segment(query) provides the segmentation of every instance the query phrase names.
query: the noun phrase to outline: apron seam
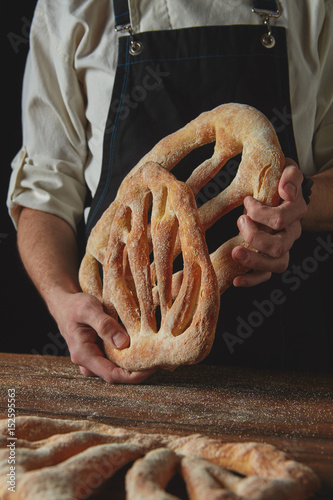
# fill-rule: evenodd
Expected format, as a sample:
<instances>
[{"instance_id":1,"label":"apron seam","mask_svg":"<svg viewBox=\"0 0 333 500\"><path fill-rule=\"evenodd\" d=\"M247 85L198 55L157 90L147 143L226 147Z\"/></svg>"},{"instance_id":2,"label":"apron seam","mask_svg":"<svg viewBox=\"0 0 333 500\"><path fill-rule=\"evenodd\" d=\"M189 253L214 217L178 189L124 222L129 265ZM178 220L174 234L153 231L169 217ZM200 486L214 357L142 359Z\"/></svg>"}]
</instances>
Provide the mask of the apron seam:
<instances>
[{"instance_id":1,"label":"apron seam","mask_svg":"<svg viewBox=\"0 0 333 500\"><path fill-rule=\"evenodd\" d=\"M232 54L228 55L228 54L215 55L197 56L186 57L180 58L169 58L161 59L157 58L153 59L144 59L137 61L130 61L130 65L134 65L142 63L157 62L166 62L192 60L204 59L221 58L227 57L234 58L248 57L250 54L244 53L244 54L236 56ZM258 53L252 53L251 55L270 58L272 54ZM277 58L282 59L286 59L286 55L276 55ZM129 63L121 63L117 66L125 66Z\"/></svg>"},{"instance_id":2,"label":"apron seam","mask_svg":"<svg viewBox=\"0 0 333 500\"><path fill-rule=\"evenodd\" d=\"M277 70L277 74L281 76L282 73L279 62L281 57L278 53L280 50L279 35L277 31L276 33L274 28L273 33L277 40L277 57L275 58L275 62ZM279 95L278 97L283 106L287 104L283 102L283 93L281 83L281 78L279 78L278 83L278 87ZM290 134L288 133L283 135L285 135L285 137L286 143L290 152L292 149L290 139ZM295 144L296 158L293 160L298 161L297 149L296 148L296 142ZM286 54L286 58L287 56L287 37L286 40L286 48L285 50ZM291 103L289 103L288 102L288 106L291 111ZM288 86L289 84L289 68L288 70ZM293 125L291 122L292 129L293 131ZM290 93L289 95L289 102L290 100ZM292 114L291 112L291 116L292 118ZM291 121L292 123L292 119L291 117Z\"/></svg>"},{"instance_id":3,"label":"apron seam","mask_svg":"<svg viewBox=\"0 0 333 500\"><path fill-rule=\"evenodd\" d=\"M87 226L88 227L90 226L94 218L95 213L97 212L107 193L109 189L109 185L111 184L112 168L114 152L113 144L114 144L118 126L120 120L119 116L120 116L122 106L120 105L118 108L110 141L109 150L109 157L107 173L105 184L103 191L91 215L90 222ZM126 63L120 66L125 66L125 70L123 83L120 98L120 104L122 104L123 99L125 90L127 86L127 83L130 65L129 58L129 50L128 52L129 44L129 38L126 42Z\"/></svg>"},{"instance_id":4,"label":"apron seam","mask_svg":"<svg viewBox=\"0 0 333 500\"><path fill-rule=\"evenodd\" d=\"M168 0L165 0L166 13L168 18L170 28L173 29L172 25L170 12L168 2Z\"/></svg>"}]
</instances>

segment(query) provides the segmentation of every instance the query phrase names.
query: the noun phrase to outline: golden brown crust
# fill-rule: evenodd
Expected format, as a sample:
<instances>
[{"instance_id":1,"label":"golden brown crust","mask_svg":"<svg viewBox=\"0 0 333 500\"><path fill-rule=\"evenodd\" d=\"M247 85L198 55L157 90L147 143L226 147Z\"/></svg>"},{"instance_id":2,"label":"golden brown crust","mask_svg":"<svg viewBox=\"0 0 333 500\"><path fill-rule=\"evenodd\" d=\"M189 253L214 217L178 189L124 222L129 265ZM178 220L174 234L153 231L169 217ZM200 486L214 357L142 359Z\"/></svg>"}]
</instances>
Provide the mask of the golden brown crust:
<instances>
[{"instance_id":1,"label":"golden brown crust","mask_svg":"<svg viewBox=\"0 0 333 500\"><path fill-rule=\"evenodd\" d=\"M106 356L118 365L131 371L156 366L172 369L181 364L194 363L199 361L209 353L213 342L219 307L219 296L216 276L208 252L192 191L187 185L179 181L169 172L154 163L148 163L128 181L126 190L118 204L109 231L109 239L103 262L103 304L108 312L117 311L119 318L129 333L131 340L129 348L120 350L105 345ZM174 301L171 295L173 251L178 232L183 253L184 271L181 285ZM154 264L161 316L161 325L156 324L153 290L154 286L149 254L153 248ZM84 264L80 275L83 291L94 294L89 282L83 278L87 268ZM152 211L149 237L147 214L152 197Z\"/></svg>"},{"instance_id":2,"label":"golden brown crust","mask_svg":"<svg viewBox=\"0 0 333 500\"><path fill-rule=\"evenodd\" d=\"M202 114L181 129L161 140L130 172L122 182L116 198L93 229L88 241L86 254L82 262L79 276L82 289L103 301L105 309L111 316L122 321L130 336L130 347L121 351L105 345L106 356L118 365L131 371L157 366L172 369L181 364L196 363L208 355L213 342L219 306L218 293L223 293L237 275L245 273L248 269L236 263L230 255L236 245L246 245L240 235L226 242L209 257L203 233L221 217L244 201L245 196L250 195L269 206L279 203L278 184L284 165L284 158L273 128L263 114L250 106L232 103L223 105ZM226 161L241 152L242 159L236 175L229 187L197 210L193 196L222 168ZM214 154L195 169L186 183L179 182L169 171L193 149L214 141L215 145ZM176 275L172 274L173 260L180 252L183 256L184 270ZM161 326L156 326L156 306L160 307L162 318ZM104 288L98 275L98 261L103 265ZM151 223L146 222L152 198ZM155 259L151 263L151 253Z\"/></svg>"},{"instance_id":3,"label":"golden brown crust","mask_svg":"<svg viewBox=\"0 0 333 500\"><path fill-rule=\"evenodd\" d=\"M134 462L126 476L127 500L175 500L179 498L164 492L168 481L178 472L185 482L190 500L306 500L320 487L319 479L310 468L288 458L286 454L268 444L254 443L227 443L199 435L192 435L182 438L172 435L150 434L84 421L74 421L35 417L16 417L16 454L15 493L7 489L8 457L7 420L0 421L0 497L4 500L73 500L86 498L125 465Z\"/></svg>"},{"instance_id":4,"label":"golden brown crust","mask_svg":"<svg viewBox=\"0 0 333 500\"><path fill-rule=\"evenodd\" d=\"M174 475L180 462L180 457L170 449L164 448L158 448L158 449L150 451L142 458L136 460L132 467L128 472L126 476L126 500L177 500L177 497L165 492L165 488L170 480Z\"/></svg>"}]
</instances>

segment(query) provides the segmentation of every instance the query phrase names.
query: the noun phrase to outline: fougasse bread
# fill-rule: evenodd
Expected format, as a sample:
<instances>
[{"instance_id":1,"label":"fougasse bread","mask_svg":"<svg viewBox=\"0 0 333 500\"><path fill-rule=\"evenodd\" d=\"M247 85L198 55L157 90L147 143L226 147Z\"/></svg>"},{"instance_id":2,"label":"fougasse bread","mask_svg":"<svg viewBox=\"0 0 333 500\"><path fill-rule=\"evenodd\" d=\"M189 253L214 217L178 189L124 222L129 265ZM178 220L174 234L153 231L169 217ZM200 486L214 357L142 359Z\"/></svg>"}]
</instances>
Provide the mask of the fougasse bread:
<instances>
[{"instance_id":1,"label":"fougasse bread","mask_svg":"<svg viewBox=\"0 0 333 500\"><path fill-rule=\"evenodd\" d=\"M305 500L318 490L321 482L311 468L292 459L272 445L254 442L228 443L199 434L193 434L183 437L170 434L152 434L86 421L64 420L32 416L18 416L16 420L16 454L15 491L8 490L8 433L7 420L0 420L0 497L4 500L77 500L88 498L99 488L125 466L130 467L126 473L124 488L127 500L180 500L177 496L164 491L168 483L177 473L183 479L189 500ZM110 499L114 495L111 484Z\"/></svg>"},{"instance_id":2,"label":"fougasse bread","mask_svg":"<svg viewBox=\"0 0 333 500\"><path fill-rule=\"evenodd\" d=\"M232 260L231 253L234 247L240 245L247 246L240 234L225 242L210 255L204 234L218 219L242 203L248 194L267 205L275 206L279 203L278 184L285 165L285 160L273 127L262 113L247 105L230 103L203 113L180 130L162 139L127 175L120 186L115 199L99 220L89 236L85 255L81 264L79 277L82 290L97 297L111 316L122 323L130 335L130 346L118 351L105 343L105 352L108 358L123 368L134 371L155 367L173 369L180 365L197 363L207 356L213 344L219 309L219 297L230 285L235 277L250 270ZM197 209L195 196L231 158L240 153L242 157L236 175L228 187ZM214 154L195 168L186 182L181 182L170 171L194 149L215 141ZM181 253L183 260L183 270L173 274L173 261ZM99 264L103 270L103 280L100 275Z\"/></svg>"}]
</instances>

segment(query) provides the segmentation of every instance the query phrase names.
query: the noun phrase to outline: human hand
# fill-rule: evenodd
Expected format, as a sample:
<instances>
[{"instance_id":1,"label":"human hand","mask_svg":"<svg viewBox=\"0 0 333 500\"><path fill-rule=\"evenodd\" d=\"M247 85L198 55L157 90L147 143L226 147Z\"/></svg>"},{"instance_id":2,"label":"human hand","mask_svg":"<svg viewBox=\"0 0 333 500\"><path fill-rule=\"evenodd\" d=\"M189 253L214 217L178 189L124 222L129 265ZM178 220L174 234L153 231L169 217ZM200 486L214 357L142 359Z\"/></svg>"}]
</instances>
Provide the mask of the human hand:
<instances>
[{"instance_id":1,"label":"human hand","mask_svg":"<svg viewBox=\"0 0 333 500\"><path fill-rule=\"evenodd\" d=\"M85 376L98 376L110 383L140 383L156 370L152 369L138 372L129 372L117 366L106 358L99 346L102 340L118 349L123 349L129 345L129 336L119 323L104 312L102 305L98 299L88 294L82 293L70 293L64 296L58 306L59 314L55 315L61 332L67 343L72 362L80 367L81 373Z\"/></svg>"},{"instance_id":2,"label":"human hand","mask_svg":"<svg viewBox=\"0 0 333 500\"><path fill-rule=\"evenodd\" d=\"M246 212L237 221L240 232L245 242L258 251L258 253L242 246L235 247L232 252L232 258L236 261L253 270L253 272L236 277L233 282L234 286L243 287L253 286L268 280L272 273L283 273L287 268L289 261L289 251L295 241L301 234L301 220L307 212L307 207L302 194L302 186L303 176L295 161L286 158L286 166L281 177L278 188L279 194L282 201L278 207L269 207L249 196L245 198L244 205ZM262 231L261 224L273 229L273 233Z\"/></svg>"}]
</instances>

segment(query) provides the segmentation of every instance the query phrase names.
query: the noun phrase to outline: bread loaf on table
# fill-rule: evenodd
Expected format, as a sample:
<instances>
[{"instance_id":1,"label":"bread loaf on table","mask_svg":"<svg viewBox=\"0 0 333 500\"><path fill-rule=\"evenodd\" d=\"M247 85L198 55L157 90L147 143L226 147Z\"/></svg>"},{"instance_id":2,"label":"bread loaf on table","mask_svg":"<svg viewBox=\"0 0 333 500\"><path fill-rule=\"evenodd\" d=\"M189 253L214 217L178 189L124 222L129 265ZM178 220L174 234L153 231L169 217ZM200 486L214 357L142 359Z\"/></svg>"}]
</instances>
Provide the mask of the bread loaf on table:
<instances>
[{"instance_id":1,"label":"bread loaf on table","mask_svg":"<svg viewBox=\"0 0 333 500\"><path fill-rule=\"evenodd\" d=\"M0 420L0 499L5 500L73 500L86 499L119 470L130 463L130 468L125 477L126 500L179 500L177 496L165 492L166 485L176 473L184 479L189 500L212 500L221 499L244 500L306 500L319 488L319 481L315 473L308 467L293 460L272 445L252 442L230 443L196 434L181 437L170 434L151 434L85 421L76 421L24 416L16 418L15 463L15 491L8 490L8 419Z\"/></svg>"}]
</instances>

